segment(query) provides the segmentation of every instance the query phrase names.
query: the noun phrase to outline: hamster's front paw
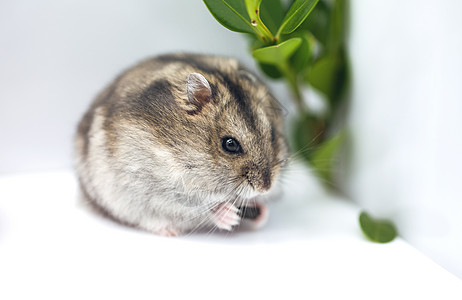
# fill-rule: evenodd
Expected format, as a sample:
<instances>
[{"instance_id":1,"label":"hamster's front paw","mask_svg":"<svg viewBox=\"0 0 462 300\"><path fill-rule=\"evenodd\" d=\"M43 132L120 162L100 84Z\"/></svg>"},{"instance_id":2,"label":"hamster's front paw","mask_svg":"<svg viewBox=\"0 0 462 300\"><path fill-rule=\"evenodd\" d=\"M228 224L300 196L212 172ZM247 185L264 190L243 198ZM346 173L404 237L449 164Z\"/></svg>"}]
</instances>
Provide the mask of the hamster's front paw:
<instances>
[{"instance_id":1,"label":"hamster's front paw","mask_svg":"<svg viewBox=\"0 0 462 300\"><path fill-rule=\"evenodd\" d=\"M217 207L213 209L213 222L218 228L226 230L231 231L233 226L238 225L241 219L239 215L239 209L231 203L226 202L218 205Z\"/></svg>"}]
</instances>

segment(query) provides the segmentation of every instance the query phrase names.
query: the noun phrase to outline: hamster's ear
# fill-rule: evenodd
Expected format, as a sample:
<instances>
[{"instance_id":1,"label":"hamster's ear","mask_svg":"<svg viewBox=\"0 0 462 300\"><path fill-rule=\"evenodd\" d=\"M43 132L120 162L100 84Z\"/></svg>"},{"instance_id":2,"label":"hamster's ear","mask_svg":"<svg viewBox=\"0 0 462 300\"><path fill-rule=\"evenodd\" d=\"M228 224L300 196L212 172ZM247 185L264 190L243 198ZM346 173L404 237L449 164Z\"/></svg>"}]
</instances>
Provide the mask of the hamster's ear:
<instances>
[{"instance_id":1,"label":"hamster's ear","mask_svg":"<svg viewBox=\"0 0 462 300\"><path fill-rule=\"evenodd\" d=\"M187 93L189 102L199 108L208 103L211 99L212 92L209 83L204 76L198 73L192 73L188 75L186 86L187 84Z\"/></svg>"}]
</instances>

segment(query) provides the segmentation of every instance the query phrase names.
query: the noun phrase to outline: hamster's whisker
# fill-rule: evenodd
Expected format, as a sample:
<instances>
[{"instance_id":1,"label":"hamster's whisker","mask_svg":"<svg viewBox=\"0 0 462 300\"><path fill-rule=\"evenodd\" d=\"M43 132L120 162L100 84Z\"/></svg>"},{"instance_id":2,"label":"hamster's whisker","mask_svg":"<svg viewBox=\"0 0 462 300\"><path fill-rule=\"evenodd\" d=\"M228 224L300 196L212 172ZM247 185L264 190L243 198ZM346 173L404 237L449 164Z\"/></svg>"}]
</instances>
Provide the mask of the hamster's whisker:
<instances>
[{"instance_id":1,"label":"hamster's whisker","mask_svg":"<svg viewBox=\"0 0 462 300\"><path fill-rule=\"evenodd\" d=\"M245 182L245 179L241 178L236 178L236 182L238 182L238 183L235 189L235 193L237 196L237 198L243 197L242 196L245 186L244 187Z\"/></svg>"},{"instance_id":2,"label":"hamster's whisker","mask_svg":"<svg viewBox=\"0 0 462 300\"><path fill-rule=\"evenodd\" d=\"M211 221L212 215L208 213L213 210L223 203L229 203L235 206L240 199L241 198L240 194L244 187L245 180L239 178L235 178L228 181L228 185L233 185L237 184L236 188L228 191L223 197L224 201L220 201L215 203L207 203L203 205L197 206L193 208L197 213L196 215L190 218L182 220L185 222L193 220L197 218L202 218L198 224L194 228L190 230L190 234L191 233L199 229L201 226L206 224L206 222ZM216 225L207 233L211 233L217 229Z\"/></svg>"},{"instance_id":3,"label":"hamster's whisker","mask_svg":"<svg viewBox=\"0 0 462 300\"><path fill-rule=\"evenodd\" d=\"M196 225L191 229L190 230L187 234L187 235L191 235L192 234L198 230L208 223L206 222L208 221L212 218L209 216L205 216L199 221L197 225Z\"/></svg>"},{"instance_id":4,"label":"hamster's whisker","mask_svg":"<svg viewBox=\"0 0 462 300\"><path fill-rule=\"evenodd\" d=\"M223 202L216 203L212 209L212 210L220 205L224 204L222 203L227 203L232 205L236 207L237 202L241 200L240 198L241 198L240 194L241 194L244 187L245 180L238 178L234 179L232 179L228 182L234 182L232 183L239 182L234 190L230 190L228 194L224 197L225 201ZM218 225L214 225L208 232L207 234L210 234L214 232L218 229ZM213 217L210 215L206 217L209 220Z\"/></svg>"},{"instance_id":5,"label":"hamster's whisker","mask_svg":"<svg viewBox=\"0 0 462 300\"><path fill-rule=\"evenodd\" d=\"M292 159L297 158L309 151L311 151L320 147L320 145L315 145L315 143L324 132L322 131L318 132L313 138L297 151L291 154L288 158L288 159Z\"/></svg>"},{"instance_id":6,"label":"hamster's whisker","mask_svg":"<svg viewBox=\"0 0 462 300\"><path fill-rule=\"evenodd\" d=\"M271 166L273 168L277 167L278 166L284 167L288 162L290 158L291 157L286 157L286 158L278 160L279 161L274 162Z\"/></svg>"},{"instance_id":7,"label":"hamster's whisker","mask_svg":"<svg viewBox=\"0 0 462 300\"><path fill-rule=\"evenodd\" d=\"M214 224L213 216L210 212L225 202L237 207L238 202L242 201L242 205L245 210L251 200L256 203L255 199L250 199L243 197L246 187L246 180L239 176L240 177L230 178L224 185L228 187L226 193L222 197L222 201L210 203L209 202L197 206L191 207L193 216L189 218L183 219L183 222L191 221L199 218L199 222L185 235L190 235L209 223ZM210 192L206 191L203 191L199 188L194 190L194 192L190 191L183 193L189 197L202 197L206 198L211 196ZM216 225L213 225L205 234L211 234L220 228Z\"/></svg>"},{"instance_id":8,"label":"hamster's whisker","mask_svg":"<svg viewBox=\"0 0 462 300\"><path fill-rule=\"evenodd\" d=\"M316 146L312 146L307 144L307 145L301 148L295 152L291 153L292 154L288 157L288 161L297 160L295 159L303 158L303 156L307 153L316 149Z\"/></svg>"}]
</instances>

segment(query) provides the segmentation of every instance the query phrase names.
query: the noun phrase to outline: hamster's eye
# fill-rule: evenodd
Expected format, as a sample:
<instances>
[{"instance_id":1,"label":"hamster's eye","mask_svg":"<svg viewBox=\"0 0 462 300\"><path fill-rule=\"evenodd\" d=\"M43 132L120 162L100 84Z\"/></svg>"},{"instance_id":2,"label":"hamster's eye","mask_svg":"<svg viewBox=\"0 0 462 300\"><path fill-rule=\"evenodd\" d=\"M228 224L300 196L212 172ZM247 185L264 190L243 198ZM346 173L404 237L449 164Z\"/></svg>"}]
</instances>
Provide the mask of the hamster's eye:
<instances>
[{"instance_id":1,"label":"hamster's eye","mask_svg":"<svg viewBox=\"0 0 462 300\"><path fill-rule=\"evenodd\" d=\"M235 138L231 137L225 137L223 138L222 139L222 147L224 151L231 154L235 154L242 153L242 149L239 143Z\"/></svg>"}]
</instances>

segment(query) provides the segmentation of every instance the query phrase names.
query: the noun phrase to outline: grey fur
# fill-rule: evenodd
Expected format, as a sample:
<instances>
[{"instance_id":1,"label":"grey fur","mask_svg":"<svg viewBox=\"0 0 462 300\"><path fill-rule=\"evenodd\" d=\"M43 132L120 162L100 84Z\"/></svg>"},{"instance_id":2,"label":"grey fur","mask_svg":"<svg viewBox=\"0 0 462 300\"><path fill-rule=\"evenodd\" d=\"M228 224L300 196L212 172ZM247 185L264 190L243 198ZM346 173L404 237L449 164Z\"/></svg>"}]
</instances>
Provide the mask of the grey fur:
<instances>
[{"instance_id":1,"label":"grey fur","mask_svg":"<svg viewBox=\"0 0 462 300\"><path fill-rule=\"evenodd\" d=\"M80 122L75 140L75 164L83 195L90 202L118 221L163 235L176 235L204 226L217 226L223 229L230 229L240 221L232 212L235 206L248 204L267 193L274 184L287 154L287 148L284 140L281 115L276 101L267 88L234 59L210 56L178 54L161 56L144 61L123 73L97 97ZM221 141L223 137L234 137L240 142L243 152L236 155L223 151ZM217 207L226 207L230 214L221 220L217 213Z\"/></svg>"}]
</instances>

